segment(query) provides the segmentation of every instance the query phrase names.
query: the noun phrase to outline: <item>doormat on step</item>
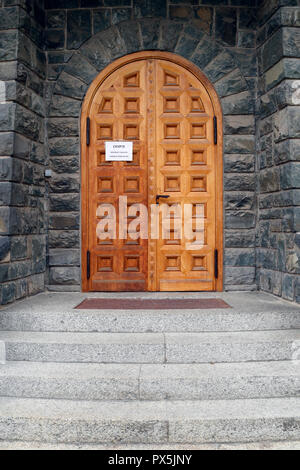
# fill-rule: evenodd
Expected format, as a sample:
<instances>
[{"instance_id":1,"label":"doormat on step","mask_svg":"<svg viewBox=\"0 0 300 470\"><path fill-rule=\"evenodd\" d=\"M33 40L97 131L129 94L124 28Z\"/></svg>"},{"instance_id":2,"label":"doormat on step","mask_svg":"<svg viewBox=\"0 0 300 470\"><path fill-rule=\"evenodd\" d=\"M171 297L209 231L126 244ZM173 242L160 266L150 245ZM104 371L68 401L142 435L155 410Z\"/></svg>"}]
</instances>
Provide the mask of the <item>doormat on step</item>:
<instances>
[{"instance_id":1,"label":"doormat on step","mask_svg":"<svg viewBox=\"0 0 300 470\"><path fill-rule=\"evenodd\" d=\"M97 309L101 310L105 309L114 310L144 310L191 309L207 309L232 308L228 304L221 299L212 298L202 299L183 299L185 298L177 299L176 298L170 299L136 299L120 298L116 299L102 298L89 298L91 299L86 299L77 306L76 309Z\"/></svg>"}]
</instances>

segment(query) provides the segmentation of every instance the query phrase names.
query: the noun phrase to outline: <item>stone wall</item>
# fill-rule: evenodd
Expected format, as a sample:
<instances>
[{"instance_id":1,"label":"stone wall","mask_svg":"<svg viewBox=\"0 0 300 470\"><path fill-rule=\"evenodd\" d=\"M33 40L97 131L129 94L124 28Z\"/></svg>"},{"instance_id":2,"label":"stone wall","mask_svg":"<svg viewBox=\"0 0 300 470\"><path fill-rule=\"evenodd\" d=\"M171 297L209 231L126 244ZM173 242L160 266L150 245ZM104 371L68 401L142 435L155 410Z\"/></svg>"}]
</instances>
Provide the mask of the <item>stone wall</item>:
<instances>
[{"instance_id":1,"label":"stone wall","mask_svg":"<svg viewBox=\"0 0 300 470\"><path fill-rule=\"evenodd\" d=\"M49 165L54 174L49 181L49 290L80 290L80 178L79 119L81 106L85 93L95 76L107 65L117 58L132 52L148 49L160 49L174 52L194 62L214 84L221 100L224 113L225 219L225 289L256 289L256 278L255 229L256 223L255 130L254 107L256 95L257 62L256 57L256 38L253 29L256 18L253 2L246 1L222 2L209 1L201 2L189 2L178 6L178 2L150 1L133 2L134 7L126 0L105 0L105 7L96 8L104 2L87 0L80 3L75 0L64 2L71 8L59 9L60 1L48 0L46 4L46 40L48 51L48 66L47 87L49 95L53 94L49 101L48 122Z\"/></svg>"},{"instance_id":2,"label":"stone wall","mask_svg":"<svg viewBox=\"0 0 300 470\"><path fill-rule=\"evenodd\" d=\"M260 288L289 300L296 300L300 302L300 138L300 91L300 82L295 80L300 79L300 16L299 1L266 1L259 10L258 49L259 71L259 97L257 105L258 122L257 131L259 179L258 230L258 280ZM286 4L294 6L285 7Z\"/></svg>"},{"instance_id":3,"label":"stone wall","mask_svg":"<svg viewBox=\"0 0 300 470\"><path fill-rule=\"evenodd\" d=\"M43 48L44 15L42 1L30 2L22 0L3 0L0 9L0 82L1 86L0 115L0 284L0 303L5 304L14 300L40 291L44 289L44 275L46 267L45 250L45 222L44 199L45 194L44 173L44 122L45 108L43 94L46 75L46 60Z\"/></svg>"}]
</instances>

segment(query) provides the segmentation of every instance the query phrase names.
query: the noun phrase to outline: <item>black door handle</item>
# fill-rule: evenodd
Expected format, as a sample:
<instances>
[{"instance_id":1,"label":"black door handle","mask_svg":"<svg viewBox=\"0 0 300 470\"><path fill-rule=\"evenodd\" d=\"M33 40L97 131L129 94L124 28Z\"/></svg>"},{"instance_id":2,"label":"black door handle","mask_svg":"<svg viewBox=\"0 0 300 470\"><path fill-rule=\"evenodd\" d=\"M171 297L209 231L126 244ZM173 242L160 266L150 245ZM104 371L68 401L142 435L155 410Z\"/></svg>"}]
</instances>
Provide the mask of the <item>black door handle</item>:
<instances>
[{"instance_id":1,"label":"black door handle","mask_svg":"<svg viewBox=\"0 0 300 470\"><path fill-rule=\"evenodd\" d=\"M162 198L166 199L170 197L169 195L156 195L156 202L157 206L159 203L159 199Z\"/></svg>"}]
</instances>

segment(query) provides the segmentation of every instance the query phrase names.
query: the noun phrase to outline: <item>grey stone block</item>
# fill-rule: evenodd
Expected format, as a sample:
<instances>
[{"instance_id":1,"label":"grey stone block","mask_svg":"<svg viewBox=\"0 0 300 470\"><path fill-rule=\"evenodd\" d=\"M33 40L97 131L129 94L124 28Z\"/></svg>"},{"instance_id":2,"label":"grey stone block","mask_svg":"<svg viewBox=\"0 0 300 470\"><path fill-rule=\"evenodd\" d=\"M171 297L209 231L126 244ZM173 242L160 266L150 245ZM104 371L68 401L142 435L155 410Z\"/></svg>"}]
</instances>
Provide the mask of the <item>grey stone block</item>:
<instances>
[{"instance_id":1,"label":"grey stone block","mask_svg":"<svg viewBox=\"0 0 300 470\"><path fill-rule=\"evenodd\" d=\"M78 173L80 167L79 166L79 158L76 156L72 156L64 157L58 156L60 157L52 157L50 162L50 166L56 174L67 173L69 174Z\"/></svg>"},{"instance_id":2,"label":"grey stone block","mask_svg":"<svg viewBox=\"0 0 300 470\"><path fill-rule=\"evenodd\" d=\"M300 188L300 162L291 162L280 166L280 180L281 188L284 189Z\"/></svg>"},{"instance_id":3,"label":"grey stone block","mask_svg":"<svg viewBox=\"0 0 300 470\"><path fill-rule=\"evenodd\" d=\"M110 59L107 54L101 42L101 39L97 37L99 36L95 36L80 48L80 53L88 59L88 60L93 66L97 70L101 70L110 63Z\"/></svg>"},{"instance_id":4,"label":"grey stone block","mask_svg":"<svg viewBox=\"0 0 300 470\"><path fill-rule=\"evenodd\" d=\"M75 285L80 284L80 268L76 267L51 267L49 271L49 284L68 285Z\"/></svg>"},{"instance_id":5,"label":"grey stone block","mask_svg":"<svg viewBox=\"0 0 300 470\"><path fill-rule=\"evenodd\" d=\"M234 230L225 230L225 247L228 248L237 248L244 247L246 248L255 246L256 236L255 231L253 230L239 230L238 232Z\"/></svg>"},{"instance_id":6,"label":"grey stone block","mask_svg":"<svg viewBox=\"0 0 300 470\"><path fill-rule=\"evenodd\" d=\"M250 135L251 136L244 135L240 136L230 135L231 136L225 135L224 138L224 147L225 153L232 154L254 154L255 150L255 137Z\"/></svg>"},{"instance_id":7,"label":"grey stone block","mask_svg":"<svg viewBox=\"0 0 300 470\"><path fill-rule=\"evenodd\" d=\"M255 226L255 215L253 212L247 211L234 211L230 212L227 212L225 218L226 222L225 225L226 229L245 229L254 228Z\"/></svg>"},{"instance_id":8,"label":"grey stone block","mask_svg":"<svg viewBox=\"0 0 300 470\"><path fill-rule=\"evenodd\" d=\"M143 47L145 50L150 49L158 49L158 42L160 38L160 32L161 24L160 20L150 19L146 18L139 21L142 38Z\"/></svg>"},{"instance_id":9,"label":"grey stone block","mask_svg":"<svg viewBox=\"0 0 300 470\"><path fill-rule=\"evenodd\" d=\"M49 247L52 248L72 248L79 247L79 238L80 238L78 230L70 230L66 231L62 230L55 231L57 230L50 230L49 235ZM61 195L64 196L66 195Z\"/></svg>"},{"instance_id":10,"label":"grey stone block","mask_svg":"<svg viewBox=\"0 0 300 470\"><path fill-rule=\"evenodd\" d=\"M48 135L50 138L55 137L64 137L79 136L79 118L71 118L61 117L59 118L52 118L48 119Z\"/></svg>"},{"instance_id":11,"label":"grey stone block","mask_svg":"<svg viewBox=\"0 0 300 470\"><path fill-rule=\"evenodd\" d=\"M10 256L10 247L11 243L10 241L10 237L6 236L0 236L0 263L2 263L8 261L9 261Z\"/></svg>"},{"instance_id":12,"label":"grey stone block","mask_svg":"<svg viewBox=\"0 0 300 470\"><path fill-rule=\"evenodd\" d=\"M181 23L179 23L163 20L161 23L161 36L160 40L159 45L162 50L173 51L174 51L183 27Z\"/></svg>"},{"instance_id":13,"label":"grey stone block","mask_svg":"<svg viewBox=\"0 0 300 470\"><path fill-rule=\"evenodd\" d=\"M64 29L66 21L66 11L64 10L56 10L54 11L47 11L46 14L46 25L48 29Z\"/></svg>"},{"instance_id":14,"label":"grey stone block","mask_svg":"<svg viewBox=\"0 0 300 470\"><path fill-rule=\"evenodd\" d=\"M273 66L284 56L283 49L283 41L282 30L280 29L269 39L267 41L262 48L262 63L263 71L265 71Z\"/></svg>"},{"instance_id":15,"label":"grey stone block","mask_svg":"<svg viewBox=\"0 0 300 470\"><path fill-rule=\"evenodd\" d=\"M64 67L65 72L79 79L88 85L90 85L94 78L97 76L98 72L96 68L80 53L74 53L71 59L67 63Z\"/></svg>"},{"instance_id":16,"label":"grey stone block","mask_svg":"<svg viewBox=\"0 0 300 470\"><path fill-rule=\"evenodd\" d=\"M197 47L199 42L198 39L194 39L186 35L182 35L179 40L176 47L175 52L176 53L186 58L190 58L193 54L195 51Z\"/></svg>"},{"instance_id":17,"label":"grey stone block","mask_svg":"<svg viewBox=\"0 0 300 470\"><path fill-rule=\"evenodd\" d=\"M261 171L259 177L260 189L261 193L278 191L280 188L280 176L279 169L277 168L271 168L269 169L263 170Z\"/></svg>"},{"instance_id":18,"label":"grey stone block","mask_svg":"<svg viewBox=\"0 0 300 470\"><path fill-rule=\"evenodd\" d=\"M255 196L253 193L237 192L226 192L225 195L225 210L253 210L255 205Z\"/></svg>"},{"instance_id":19,"label":"grey stone block","mask_svg":"<svg viewBox=\"0 0 300 470\"><path fill-rule=\"evenodd\" d=\"M28 253L27 238L25 237L11 237L11 257L12 261L22 259L24 259L28 257Z\"/></svg>"},{"instance_id":20,"label":"grey stone block","mask_svg":"<svg viewBox=\"0 0 300 470\"><path fill-rule=\"evenodd\" d=\"M228 285L241 285L245 284L248 285L255 284L255 268L253 267L226 267L225 270L225 284Z\"/></svg>"},{"instance_id":21,"label":"grey stone block","mask_svg":"<svg viewBox=\"0 0 300 470\"><path fill-rule=\"evenodd\" d=\"M253 173L255 169L255 156L250 154L224 154L224 169L225 173Z\"/></svg>"},{"instance_id":22,"label":"grey stone block","mask_svg":"<svg viewBox=\"0 0 300 470\"><path fill-rule=\"evenodd\" d=\"M50 206L50 211L56 212L60 212L60 211L64 212L73 211L79 211L80 209L80 199L79 194L50 194L49 200Z\"/></svg>"},{"instance_id":23,"label":"grey stone block","mask_svg":"<svg viewBox=\"0 0 300 470\"><path fill-rule=\"evenodd\" d=\"M101 33L100 32L98 37L102 45L102 48L106 51L106 55L112 60L122 56L127 53L126 43L127 37L123 38L120 33L120 32L116 26L115 26L111 28Z\"/></svg>"},{"instance_id":24,"label":"grey stone block","mask_svg":"<svg viewBox=\"0 0 300 470\"><path fill-rule=\"evenodd\" d=\"M123 40L125 44L127 49L127 53L131 53L139 51L142 47L141 41L141 37L139 25L138 23L130 23L124 22L117 25L120 35Z\"/></svg>"},{"instance_id":25,"label":"grey stone block","mask_svg":"<svg viewBox=\"0 0 300 470\"><path fill-rule=\"evenodd\" d=\"M244 115L241 116L237 115L233 116L227 115L224 118L224 133L230 135L235 134L239 134L246 135L255 134L255 121L254 116L248 115L250 116Z\"/></svg>"},{"instance_id":26,"label":"grey stone block","mask_svg":"<svg viewBox=\"0 0 300 470\"><path fill-rule=\"evenodd\" d=\"M283 44L283 48L284 56L291 57L298 57L299 55L300 33L299 28L285 28L285 27L282 29L283 33L283 38L282 36Z\"/></svg>"},{"instance_id":27,"label":"grey stone block","mask_svg":"<svg viewBox=\"0 0 300 470\"><path fill-rule=\"evenodd\" d=\"M72 193L79 192L80 188L79 180L78 177L67 175L69 174L65 175L61 174L62 175L55 175L50 178L49 182L49 186L52 193Z\"/></svg>"},{"instance_id":28,"label":"grey stone block","mask_svg":"<svg viewBox=\"0 0 300 470\"><path fill-rule=\"evenodd\" d=\"M45 43L48 50L63 50L65 46L65 30L61 29L61 30L54 29L52 30L50 29L45 31Z\"/></svg>"},{"instance_id":29,"label":"grey stone block","mask_svg":"<svg viewBox=\"0 0 300 470\"><path fill-rule=\"evenodd\" d=\"M15 29L10 31L1 31L0 34L0 60L3 61L8 61L15 60L17 59L18 51L18 33Z\"/></svg>"},{"instance_id":30,"label":"grey stone block","mask_svg":"<svg viewBox=\"0 0 300 470\"><path fill-rule=\"evenodd\" d=\"M241 249L233 248L231 249L226 249L225 252L225 258L224 262L225 266L248 267L246 266L255 267L256 257L255 249L247 249L245 248Z\"/></svg>"},{"instance_id":31,"label":"grey stone block","mask_svg":"<svg viewBox=\"0 0 300 470\"><path fill-rule=\"evenodd\" d=\"M80 146L79 139L76 137L62 137L58 138L53 138L49 139L49 146L50 156L62 156L77 155L79 152L79 144Z\"/></svg>"},{"instance_id":32,"label":"grey stone block","mask_svg":"<svg viewBox=\"0 0 300 470\"><path fill-rule=\"evenodd\" d=\"M255 189L255 175L253 174L239 174L235 173L231 174L227 172L224 176L224 185L225 191L254 191Z\"/></svg>"},{"instance_id":33,"label":"grey stone block","mask_svg":"<svg viewBox=\"0 0 300 470\"><path fill-rule=\"evenodd\" d=\"M254 103L251 94L247 91L230 96L226 96L221 99L224 115L248 115L253 113L254 109Z\"/></svg>"},{"instance_id":34,"label":"grey stone block","mask_svg":"<svg viewBox=\"0 0 300 470\"><path fill-rule=\"evenodd\" d=\"M216 57L215 57L213 61L211 62L205 67L204 72L210 80L214 83L226 75L231 72L236 68L236 64L231 54L224 51Z\"/></svg>"},{"instance_id":35,"label":"grey stone block","mask_svg":"<svg viewBox=\"0 0 300 470\"><path fill-rule=\"evenodd\" d=\"M55 86L55 93L59 95L67 96L71 98L78 99L82 99L84 96L88 87L85 83L75 77L64 72L62 72Z\"/></svg>"},{"instance_id":36,"label":"grey stone block","mask_svg":"<svg viewBox=\"0 0 300 470\"><path fill-rule=\"evenodd\" d=\"M53 95L50 108L50 117L60 117L62 116L78 118L80 114L81 105L81 101L67 97L58 95Z\"/></svg>"},{"instance_id":37,"label":"grey stone block","mask_svg":"<svg viewBox=\"0 0 300 470\"><path fill-rule=\"evenodd\" d=\"M217 7L216 10L216 38L231 46L236 46L237 21L237 12L235 8L229 8Z\"/></svg>"},{"instance_id":38,"label":"grey stone block","mask_svg":"<svg viewBox=\"0 0 300 470\"><path fill-rule=\"evenodd\" d=\"M218 94L220 98L230 95L238 94L247 90L247 84L244 78L243 78L239 69L235 69L235 70L226 76L222 78L214 85Z\"/></svg>"},{"instance_id":39,"label":"grey stone block","mask_svg":"<svg viewBox=\"0 0 300 470\"><path fill-rule=\"evenodd\" d=\"M111 9L103 9L103 8L100 10L94 10L93 13L93 26L94 34L98 33L110 27L112 23L112 13Z\"/></svg>"},{"instance_id":40,"label":"grey stone block","mask_svg":"<svg viewBox=\"0 0 300 470\"><path fill-rule=\"evenodd\" d=\"M51 229L58 230L70 230L79 229L79 216L77 213L73 213L61 214L57 213L59 214L51 214L50 216L49 225Z\"/></svg>"},{"instance_id":41,"label":"grey stone block","mask_svg":"<svg viewBox=\"0 0 300 470\"><path fill-rule=\"evenodd\" d=\"M82 9L84 10L75 10L67 11L67 49L76 49L80 47L82 43L90 37L92 33L91 18L91 11Z\"/></svg>"},{"instance_id":42,"label":"grey stone block","mask_svg":"<svg viewBox=\"0 0 300 470\"><path fill-rule=\"evenodd\" d=\"M114 26L115 25L121 22L128 21L131 19L131 15L132 13L131 8L115 8L111 10L111 22Z\"/></svg>"},{"instance_id":43,"label":"grey stone block","mask_svg":"<svg viewBox=\"0 0 300 470\"><path fill-rule=\"evenodd\" d=\"M50 249L49 254L49 266L80 266L80 252L77 248L76 250L72 249Z\"/></svg>"},{"instance_id":44,"label":"grey stone block","mask_svg":"<svg viewBox=\"0 0 300 470\"><path fill-rule=\"evenodd\" d=\"M202 71L217 55L222 54L223 50L224 49L215 42L210 41L206 40L202 40L200 44L192 58L192 60Z\"/></svg>"},{"instance_id":45,"label":"grey stone block","mask_svg":"<svg viewBox=\"0 0 300 470\"><path fill-rule=\"evenodd\" d=\"M1 132L0 137L0 155L3 156L9 156L13 154L14 134L13 132ZM3 165L2 161L3 162L7 160L8 159L2 159L1 157L0 162L1 168ZM0 170L1 175L3 170Z\"/></svg>"}]
</instances>

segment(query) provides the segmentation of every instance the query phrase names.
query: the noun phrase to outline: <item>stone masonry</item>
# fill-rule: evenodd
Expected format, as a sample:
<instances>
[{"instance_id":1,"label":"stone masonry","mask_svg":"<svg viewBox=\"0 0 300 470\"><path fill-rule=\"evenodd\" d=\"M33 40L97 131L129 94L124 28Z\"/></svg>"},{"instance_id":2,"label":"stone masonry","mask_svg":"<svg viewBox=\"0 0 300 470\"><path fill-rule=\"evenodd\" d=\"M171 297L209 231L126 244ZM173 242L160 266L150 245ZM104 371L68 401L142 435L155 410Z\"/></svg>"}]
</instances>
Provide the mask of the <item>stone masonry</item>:
<instances>
[{"instance_id":1,"label":"stone masonry","mask_svg":"<svg viewBox=\"0 0 300 470\"><path fill-rule=\"evenodd\" d=\"M157 49L175 52L197 65L213 83L220 98L224 116L224 164L225 290L265 290L290 300L300 301L300 237L300 215L299 122L299 98L296 79L300 79L299 0L252 1L248 0L156 0L48 0L36 2L32 0L3 0L0 12L0 78L1 82L0 123L0 262L1 302L5 303L43 289L79 291L81 282L80 255L80 141L79 128L81 107L86 91L99 72L115 59L132 52ZM44 168L52 169L52 178L44 179Z\"/></svg>"}]
</instances>

